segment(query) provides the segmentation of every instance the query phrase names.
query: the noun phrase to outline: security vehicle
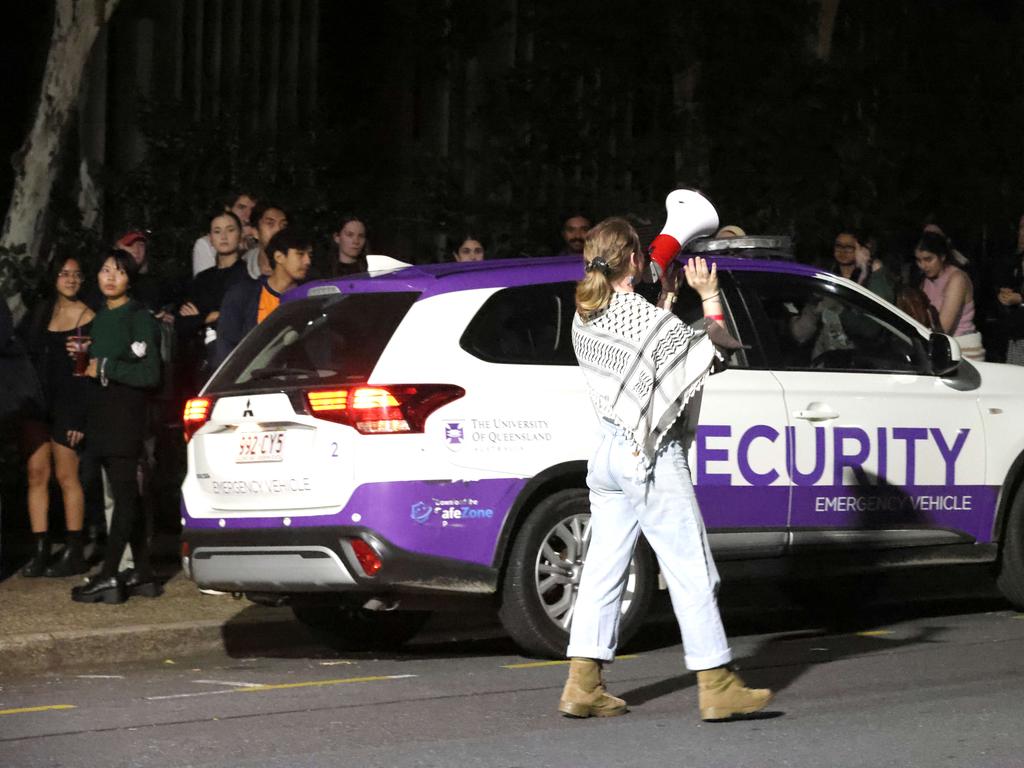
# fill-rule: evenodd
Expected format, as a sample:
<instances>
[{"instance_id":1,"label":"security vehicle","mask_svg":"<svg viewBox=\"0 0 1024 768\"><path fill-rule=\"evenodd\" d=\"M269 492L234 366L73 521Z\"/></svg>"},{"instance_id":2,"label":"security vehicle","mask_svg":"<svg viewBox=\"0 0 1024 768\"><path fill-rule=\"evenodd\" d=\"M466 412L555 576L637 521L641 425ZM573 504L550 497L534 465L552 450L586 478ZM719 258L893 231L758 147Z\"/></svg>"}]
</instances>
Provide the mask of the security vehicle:
<instances>
[{"instance_id":1,"label":"security vehicle","mask_svg":"<svg viewBox=\"0 0 1024 768\"><path fill-rule=\"evenodd\" d=\"M348 645L405 641L433 610L460 610L476 600L493 601L509 634L527 653L561 656L589 540L586 465L599 430L570 344L575 282L583 272L578 257L392 267L297 288L228 358L199 396L187 403L188 473L183 485L183 557L186 570L200 587L289 601L297 617ZM708 379L689 451L690 467L717 559L813 558L858 564L993 562L1002 591L1020 609L1024 602L1024 368L962 361L955 339L931 332L857 283L779 258L769 242L750 241L699 241L692 247L717 262L728 330L743 346L729 353L724 370ZM657 560L641 539L631 564L623 607L622 641L635 632L658 586ZM684 289L674 310L689 323L701 317L699 297Z\"/></svg>"}]
</instances>

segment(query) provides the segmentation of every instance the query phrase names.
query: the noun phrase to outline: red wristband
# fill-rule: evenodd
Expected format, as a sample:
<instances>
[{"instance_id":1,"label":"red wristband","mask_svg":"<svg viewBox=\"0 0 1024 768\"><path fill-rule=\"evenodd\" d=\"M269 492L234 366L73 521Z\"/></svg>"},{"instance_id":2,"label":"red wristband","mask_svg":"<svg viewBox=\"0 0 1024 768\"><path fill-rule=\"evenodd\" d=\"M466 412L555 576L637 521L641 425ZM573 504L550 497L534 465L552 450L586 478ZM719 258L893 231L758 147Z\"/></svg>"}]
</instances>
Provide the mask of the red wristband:
<instances>
[{"instance_id":1,"label":"red wristband","mask_svg":"<svg viewBox=\"0 0 1024 768\"><path fill-rule=\"evenodd\" d=\"M720 314L704 314L704 318L720 322L724 321L724 315Z\"/></svg>"}]
</instances>

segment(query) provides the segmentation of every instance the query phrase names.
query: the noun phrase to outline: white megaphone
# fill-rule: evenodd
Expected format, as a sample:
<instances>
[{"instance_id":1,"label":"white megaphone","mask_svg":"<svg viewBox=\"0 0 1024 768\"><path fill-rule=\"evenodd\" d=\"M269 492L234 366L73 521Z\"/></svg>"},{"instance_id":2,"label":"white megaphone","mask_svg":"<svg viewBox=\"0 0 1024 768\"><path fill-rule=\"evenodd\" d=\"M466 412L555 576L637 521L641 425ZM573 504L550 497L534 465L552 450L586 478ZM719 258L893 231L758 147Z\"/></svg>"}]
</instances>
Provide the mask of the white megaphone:
<instances>
[{"instance_id":1,"label":"white megaphone","mask_svg":"<svg viewBox=\"0 0 1024 768\"><path fill-rule=\"evenodd\" d=\"M716 209L705 197L695 190L685 189L676 189L666 197L667 219L662 231L652 242L648 249L650 277L653 281L659 280L684 245L697 236L713 234L719 226L719 219Z\"/></svg>"}]
</instances>

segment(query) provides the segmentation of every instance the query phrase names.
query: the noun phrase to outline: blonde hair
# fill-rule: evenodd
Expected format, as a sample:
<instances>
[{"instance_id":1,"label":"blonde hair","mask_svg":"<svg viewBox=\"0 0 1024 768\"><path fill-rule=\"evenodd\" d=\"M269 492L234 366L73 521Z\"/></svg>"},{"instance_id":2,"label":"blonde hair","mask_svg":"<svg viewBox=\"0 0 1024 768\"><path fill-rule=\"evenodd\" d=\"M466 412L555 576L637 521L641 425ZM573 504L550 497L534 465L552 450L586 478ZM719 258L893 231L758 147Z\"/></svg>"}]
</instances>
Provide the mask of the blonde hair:
<instances>
[{"instance_id":1,"label":"blonde hair","mask_svg":"<svg viewBox=\"0 0 1024 768\"><path fill-rule=\"evenodd\" d=\"M640 253L639 237L633 227L623 218L613 217L604 220L589 230L585 240L583 253L585 268L584 278L578 282L575 293L577 310L583 320L587 321L610 304L613 292L612 284L631 270L631 255Z\"/></svg>"}]
</instances>

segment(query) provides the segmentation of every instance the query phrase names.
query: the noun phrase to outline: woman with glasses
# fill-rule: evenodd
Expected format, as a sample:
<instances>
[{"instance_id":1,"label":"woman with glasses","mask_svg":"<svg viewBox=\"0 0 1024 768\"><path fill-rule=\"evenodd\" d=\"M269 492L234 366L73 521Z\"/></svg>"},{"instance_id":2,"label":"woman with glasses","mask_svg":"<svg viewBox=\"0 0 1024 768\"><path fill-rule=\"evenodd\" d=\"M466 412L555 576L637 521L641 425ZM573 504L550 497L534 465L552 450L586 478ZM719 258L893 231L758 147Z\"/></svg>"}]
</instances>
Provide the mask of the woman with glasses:
<instances>
[{"instance_id":1,"label":"woman with glasses","mask_svg":"<svg viewBox=\"0 0 1024 768\"><path fill-rule=\"evenodd\" d=\"M94 312L78 297L84 278L81 263L72 256L55 262L51 283L55 292L37 307L27 326L25 341L42 386L44 406L22 424L23 447L27 455L28 510L35 543L33 556L21 573L27 577L62 577L84 572L86 568L82 550L82 533L84 513L84 497L79 475L79 451L84 435L85 411L85 378L74 375L74 362L66 350L75 337L88 335ZM50 475L55 475L62 494L66 526L66 546L55 562L48 563L50 546L48 527Z\"/></svg>"},{"instance_id":2,"label":"woman with glasses","mask_svg":"<svg viewBox=\"0 0 1024 768\"><path fill-rule=\"evenodd\" d=\"M131 595L157 596L161 591L149 568L146 534L137 479L137 468L145 436L149 395L160 381L159 327L150 312L130 295L133 280L137 274L137 265L130 253L115 249L105 259L97 276L104 302L93 322L88 365L85 370L88 381L86 424L88 458L104 468L109 479L114 503L103 564L99 572L71 591L72 599L78 602L122 603ZM131 572L119 573L118 567L130 538L135 565Z\"/></svg>"}]
</instances>

